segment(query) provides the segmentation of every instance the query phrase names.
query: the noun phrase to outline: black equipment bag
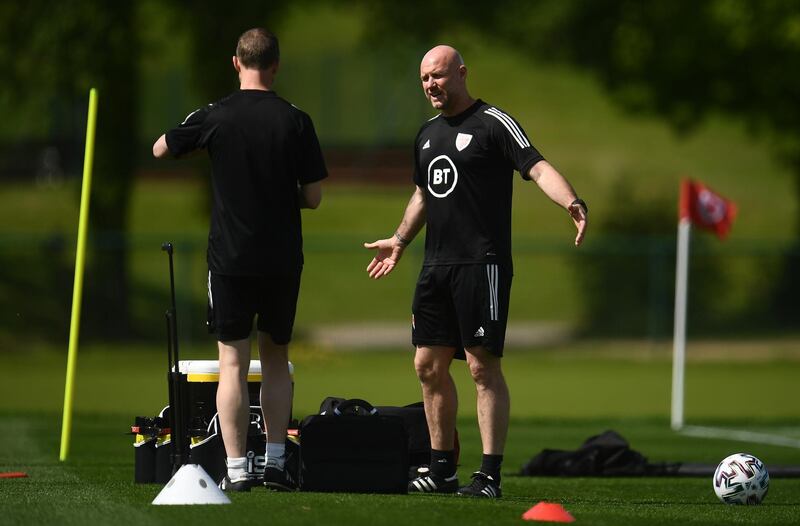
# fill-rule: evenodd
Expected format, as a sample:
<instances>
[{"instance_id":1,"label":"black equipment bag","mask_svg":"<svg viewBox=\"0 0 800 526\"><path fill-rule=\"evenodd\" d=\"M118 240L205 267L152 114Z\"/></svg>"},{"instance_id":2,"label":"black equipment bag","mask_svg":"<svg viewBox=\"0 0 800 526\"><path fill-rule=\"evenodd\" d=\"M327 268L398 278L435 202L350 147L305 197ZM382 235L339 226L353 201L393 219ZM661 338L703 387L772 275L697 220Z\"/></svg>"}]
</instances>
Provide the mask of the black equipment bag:
<instances>
[{"instance_id":1,"label":"black equipment bag","mask_svg":"<svg viewBox=\"0 0 800 526\"><path fill-rule=\"evenodd\" d=\"M424 405L422 401L402 406L375 406L379 414L387 416L398 416L402 418L408 439L409 469L408 479L412 480L420 475L420 468L427 468L430 462L431 452L430 436L424 409ZM338 405L346 400L342 397L328 397L320 404L320 414L328 414L333 412ZM458 463L460 451L460 445L457 429L455 435L455 462Z\"/></svg>"},{"instance_id":2,"label":"black equipment bag","mask_svg":"<svg viewBox=\"0 0 800 526\"><path fill-rule=\"evenodd\" d=\"M379 414L389 416L397 416L402 419L408 439L408 449L410 470L415 473L417 468L429 464L431 452L430 437L422 401L414 404L401 407L391 406L380 406L376 407Z\"/></svg>"},{"instance_id":3,"label":"black equipment bag","mask_svg":"<svg viewBox=\"0 0 800 526\"><path fill-rule=\"evenodd\" d=\"M407 493L409 464L408 453L408 440L403 419L398 416L382 414L368 402L358 399L350 399L337 404L332 410L324 410L324 414L307 416L300 424L300 488L304 491L372 493Z\"/></svg>"}]
</instances>

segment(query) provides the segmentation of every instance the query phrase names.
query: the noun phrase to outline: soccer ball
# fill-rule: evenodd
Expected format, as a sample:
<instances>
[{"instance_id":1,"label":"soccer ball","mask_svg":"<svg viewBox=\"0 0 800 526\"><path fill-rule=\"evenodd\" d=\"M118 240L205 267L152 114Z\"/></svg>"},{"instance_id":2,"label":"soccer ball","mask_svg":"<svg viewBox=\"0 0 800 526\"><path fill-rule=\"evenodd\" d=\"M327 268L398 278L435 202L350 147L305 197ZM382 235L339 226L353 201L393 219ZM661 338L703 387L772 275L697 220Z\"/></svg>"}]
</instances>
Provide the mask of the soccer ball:
<instances>
[{"instance_id":1,"label":"soccer ball","mask_svg":"<svg viewBox=\"0 0 800 526\"><path fill-rule=\"evenodd\" d=\"M760 460L752 455L744 453L738 453L729 456L722 460L716 469L713 478L713 487L716 494L722 502L730 504L742 504L751 505L760 504L766 496L769 488L769 476L766 468Z\"/></svg>"}]
</instances>

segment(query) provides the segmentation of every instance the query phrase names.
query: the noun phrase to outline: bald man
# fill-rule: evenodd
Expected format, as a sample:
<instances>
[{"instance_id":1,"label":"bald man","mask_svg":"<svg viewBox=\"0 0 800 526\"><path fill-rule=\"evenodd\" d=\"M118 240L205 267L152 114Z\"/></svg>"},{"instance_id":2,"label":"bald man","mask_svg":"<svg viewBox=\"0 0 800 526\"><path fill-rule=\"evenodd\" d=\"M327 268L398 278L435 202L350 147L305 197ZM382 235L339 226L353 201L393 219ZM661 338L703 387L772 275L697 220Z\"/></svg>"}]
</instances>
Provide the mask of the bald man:
<instances>
[{"instance_id":1,"label":"bald man","mask_svg":"<svg viewBox=\"0 0 800 526\"><path fill-rule=\"evenodd\" d=\"M425 255L412 306L412 343L417 348L414 363L421 385L432 450L430 468L408 484L409 492L457 493L468 497L501 498L501 467L508 428L510 396L501 368L513 271L511 251L511 208L514 170L535 183L553 201L564 208L577 228L575 246L582 244L587 225L587 207L565 178L533 147L519 123L502 110L479 99L472 98L467 89L467 69L459 52L450 46L440 45L427 52L420 63L420 78L425 96L439 113L423 125L416 138L414 180L416 187L394 236L363 245L377 252L367 268L370 278L378 279L391 273L408 245L426 224ZM465 359L477 389L477 413L483 452L481 468L472 474L470 485L460 486L456 475L455 434L457 391L449 370L453 359Z\"/></svg>"}]
</instances>

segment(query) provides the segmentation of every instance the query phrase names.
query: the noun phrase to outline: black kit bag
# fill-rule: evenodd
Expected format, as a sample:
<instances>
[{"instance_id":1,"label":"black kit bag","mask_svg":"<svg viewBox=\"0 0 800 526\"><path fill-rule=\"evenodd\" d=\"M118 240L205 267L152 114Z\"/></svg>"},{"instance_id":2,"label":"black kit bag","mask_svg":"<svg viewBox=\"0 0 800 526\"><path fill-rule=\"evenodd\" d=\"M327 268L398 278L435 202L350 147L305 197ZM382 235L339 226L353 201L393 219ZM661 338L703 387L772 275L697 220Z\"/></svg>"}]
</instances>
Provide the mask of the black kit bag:
<instances>
[{"instance_id":1,"label":"black kit bag","mask_svg":"<svg viewBox=\"0 0 800 526\"><path fill-rule=\"evenodd\" d=\"M402 406L375 406L379 414L383 415L402 417L408 439L409 465L408 479L412 480L421 474L420 468L426 469L430 462L431 452L430 435L424 409L424 405L422 401ZM344 398L334 397L327 397L320 406L320 414L327 414L331 412L340 404L346 400ZM455 461L458 462L460 449L457 429L455 435Z\"/></svg>"},{"instance_id":2,"label":"black kit bag","mask_svg":"<svg viewBox=\"0 0 800 526\"><path fill-rule=\"evenodd\" d=\"M413 479L420 475L419 468L425 468L429 466L431 455L431 442L423 401L403 406L377 406L379 413L386 415L397 415L403 419L408 437L409 459L410 469L409 480ZM460 453L460 444L457 428L454 432L454 461L458 464Z\"/></svg>"},{"instance_id":3,"label":"black kit bag","mask_svg":"<svg viewBox=\"0 0 800 526\"><path fill-rule=\"evenodd\" d=\"M310 415L301 422L299 430L300 446L300 488L304 491L374 493L407 493L409 464L408 455L408 440L403 419L398 416L382 414L368 402L356 398L338 402L332 410L324 410L324 414Z\"/></svg>"},{"instance_id":4,"label":"black kit bag","mask_svg":"<svg viewBox=\"0 0 800 526\"><path fill-rule=\"evenodd\" d=\"M576 477L607 476L635 476L654 475L657 471L665 469L665 465L657 465L649 464L646 457L630 448L628 441L612 429L590 437L576 450L562 450L544 449L523 466L520 474L528 476L571 476Z\"/></svg>"},{"instance_id":5,"label":"black kit bag","mask_svg":"<svg viewBox=\"0 0 800 526\"><path fill-rule=\"evenodd\" d=\"M419 468L427 467L430 463L431 453L430 436L424 409L423 402L402 406L378 406L377 409L380 414L398 416L402 418L408 438L409 468L408 480L416 478L419 474ZM458 443L456 438L456 462L458 457Z\"/></svg>"}]
</instances>

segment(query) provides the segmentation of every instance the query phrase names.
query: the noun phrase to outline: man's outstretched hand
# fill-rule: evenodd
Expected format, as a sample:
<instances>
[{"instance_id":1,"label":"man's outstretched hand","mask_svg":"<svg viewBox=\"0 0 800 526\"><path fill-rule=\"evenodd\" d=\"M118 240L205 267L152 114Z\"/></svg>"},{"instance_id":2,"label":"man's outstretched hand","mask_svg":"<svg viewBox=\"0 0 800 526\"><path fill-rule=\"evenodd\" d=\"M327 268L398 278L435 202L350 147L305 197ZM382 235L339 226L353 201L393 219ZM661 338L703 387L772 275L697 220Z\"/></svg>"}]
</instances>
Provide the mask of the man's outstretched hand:
<instances>
[{"instance_id":1,"label":"man's outstretched hand","mask_svg":"<svg viewBox=\"0 0 800 526\"><path fill-rule=\"evenodd\" d=\"M371 243L364 243L364 248L378 250L375 256L366 268L370 278L374 279L378 279L390 273L399 261L402 255L404 249L404 245L400 244L396 238L392 237L387 239L378 240Z\"/></svg>"},{"instance_id":2,"label":"man's outstretched hand","mask_svg":"<svg viewBox=\"0 0 800 526\"><path fill-rule=\"evenodd\" d=\"M577 202L573 202L567 209L577 229L577 234L575 240L575 246L580 246L584 238L588 224L588 216L586 208Z\"/></svg>"}]
</instances>

